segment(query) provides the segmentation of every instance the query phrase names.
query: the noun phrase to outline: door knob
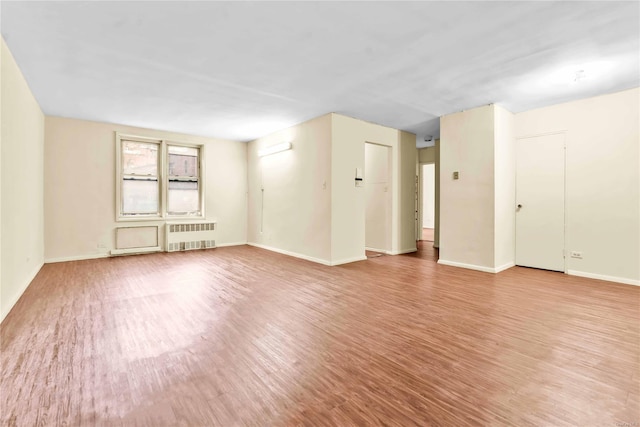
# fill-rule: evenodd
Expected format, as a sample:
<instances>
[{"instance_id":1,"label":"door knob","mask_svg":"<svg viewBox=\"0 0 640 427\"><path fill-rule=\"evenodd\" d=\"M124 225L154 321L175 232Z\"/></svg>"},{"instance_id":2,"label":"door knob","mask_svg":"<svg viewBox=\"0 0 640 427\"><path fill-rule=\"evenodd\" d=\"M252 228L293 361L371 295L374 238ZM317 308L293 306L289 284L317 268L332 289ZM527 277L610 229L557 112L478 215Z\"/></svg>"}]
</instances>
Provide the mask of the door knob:
<instances>
[{"instance_id":1,"label":"door knob","mask_svg":"<svg viewBox=\"0 0 640 427\"><path fill-rule=\"evenodd\" d=\"M518 204L517 207L518 209L522 208L522 204Z\"/></svg>"}]
</instances>

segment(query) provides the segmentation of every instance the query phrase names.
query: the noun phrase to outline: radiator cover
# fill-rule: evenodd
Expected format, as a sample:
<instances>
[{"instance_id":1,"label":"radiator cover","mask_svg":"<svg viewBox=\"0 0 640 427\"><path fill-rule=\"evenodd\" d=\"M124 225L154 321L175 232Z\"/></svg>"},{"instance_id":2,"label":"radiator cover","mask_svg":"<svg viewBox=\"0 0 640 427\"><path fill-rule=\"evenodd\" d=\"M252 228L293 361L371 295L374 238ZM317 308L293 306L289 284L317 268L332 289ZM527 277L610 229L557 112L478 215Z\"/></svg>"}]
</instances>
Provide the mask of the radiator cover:
<instances>
[{"instance_id":1,"label":"radiator cover","mask_svg":"<svg viewBox=\"0 0 640 427\"><path fill-rule=\"evenodd\" d=\"M201 249L215 248L216 221L191 221L189 222L166 222L165 233L165 252L171 252Z\"/></svg>"}]
</instances>

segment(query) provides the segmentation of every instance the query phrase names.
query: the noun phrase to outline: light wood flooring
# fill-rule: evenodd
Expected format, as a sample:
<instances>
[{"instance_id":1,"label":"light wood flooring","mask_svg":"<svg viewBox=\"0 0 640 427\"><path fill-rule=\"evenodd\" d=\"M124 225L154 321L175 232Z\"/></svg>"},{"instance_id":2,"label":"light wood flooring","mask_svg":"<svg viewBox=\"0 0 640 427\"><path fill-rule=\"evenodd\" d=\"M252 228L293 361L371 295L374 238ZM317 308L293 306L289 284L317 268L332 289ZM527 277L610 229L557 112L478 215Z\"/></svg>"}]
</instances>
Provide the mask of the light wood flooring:
<instances>
[{"instance_id":1,"label":"light wood flooring","mask_svg":"<svg viewBox=\"0 0 640 427\"><path fill-rule=\"evenodd\" d=\"M426 241L433 242L434 240L434 229L432 228L423 228L422 231L422 236L421 240Z\"/></svg>"},{"instance_id":2,"label":"light wood flooring","mask_svg":"<svg viewBox=\"0 0 640 427\"><path fill-rule=\"evenodd\" d=\"M638 287L516 267L496 275L438 265L430 243L420 242L418 254L384 256L333 268L247 246L180 253L133 256L45 265L1 326L0 426L369 426L596 426L637 425L640 420L640 312Z\"/></svg>"}]
</instances>

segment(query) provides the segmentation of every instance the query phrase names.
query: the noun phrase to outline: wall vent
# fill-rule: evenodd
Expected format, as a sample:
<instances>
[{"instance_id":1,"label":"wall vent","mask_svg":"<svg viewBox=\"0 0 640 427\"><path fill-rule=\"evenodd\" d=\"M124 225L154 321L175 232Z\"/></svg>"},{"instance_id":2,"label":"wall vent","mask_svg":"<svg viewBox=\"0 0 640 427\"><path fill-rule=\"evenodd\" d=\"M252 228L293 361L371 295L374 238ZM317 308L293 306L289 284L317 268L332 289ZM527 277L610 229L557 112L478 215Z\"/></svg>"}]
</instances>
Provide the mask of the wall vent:
<instances>
[{"instance_id":1,"label":"wall vent","mask_svg":"<svg viewBox=\"0 0 640 427\"><path fill-rule=\"evenodd\" d=\"M179 222L166 222L166 234L165 250L168 252L215 248L215 240L216 222L195 222L189 223Z\"/></svg>"}]
</instances>

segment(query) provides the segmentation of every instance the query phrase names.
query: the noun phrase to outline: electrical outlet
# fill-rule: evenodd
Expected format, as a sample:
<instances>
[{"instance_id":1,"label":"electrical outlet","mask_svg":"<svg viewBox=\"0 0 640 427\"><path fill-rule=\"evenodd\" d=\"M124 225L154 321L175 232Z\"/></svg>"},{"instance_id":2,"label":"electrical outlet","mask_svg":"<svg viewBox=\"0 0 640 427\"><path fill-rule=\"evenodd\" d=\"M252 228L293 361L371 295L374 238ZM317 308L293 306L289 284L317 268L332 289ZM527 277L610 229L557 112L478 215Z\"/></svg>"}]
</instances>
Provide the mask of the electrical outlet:
<instances>
[{"instance_id":1,"label":"electrical outlet","mask_svg":"<svg viewBox=\"0 0 640 427\"><path fill-rule=\"evenodd\" d=\"M582 259L583 257L582 252L578 251L571 251L570 254L571 258L573 258Z\"/></svg>"}]
</instances>

